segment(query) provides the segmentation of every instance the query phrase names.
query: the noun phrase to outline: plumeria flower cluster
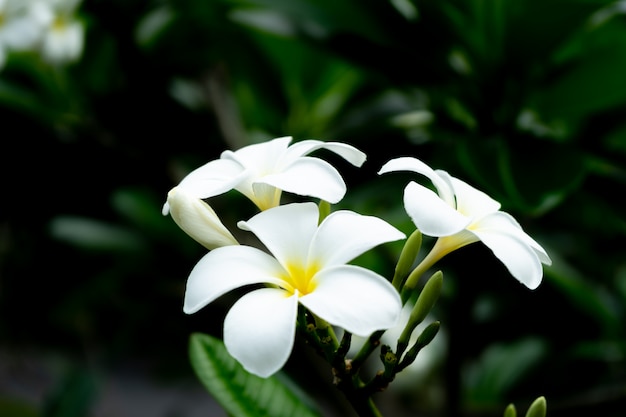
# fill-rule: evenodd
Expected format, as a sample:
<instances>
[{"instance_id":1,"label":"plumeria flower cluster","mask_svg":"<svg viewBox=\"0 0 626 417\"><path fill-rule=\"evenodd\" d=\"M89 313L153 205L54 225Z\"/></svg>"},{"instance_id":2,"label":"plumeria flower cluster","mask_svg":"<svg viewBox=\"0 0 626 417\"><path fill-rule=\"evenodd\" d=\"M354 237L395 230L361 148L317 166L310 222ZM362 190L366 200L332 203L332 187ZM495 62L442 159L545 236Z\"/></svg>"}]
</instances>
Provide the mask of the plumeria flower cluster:
<instances>
[{"instance_id":1,"label":"plumeria flower cluster","mask_svg":"<svg viewBox=\"0 0 626 417\"><path fill-rule=\"evenodd\" d=\"M44 60L50 63L59 64L73 61L79 58L82 53L84 41L84 25L77 15L77 11L81 0L0 0L0 68L4 67L8 57L11 52L33 51L39 53Z\"/></svg>"},{"instance_id":2,"label":"plumeria flower cluster","mask_svg":"<svg viewBox=\"0 0 626 417\"><path fill-rule=\"evenodd\" d=\"M192 171L170 190L163 208L186 233L210 251L191 270L186 286L183 311L191 315L234 289L246 287L251 289L231 306L224 320L224 344L229 353L249 372L266 378L281 369L289 358L297 335L301 334L332 365L336 383L351 399L363 399L387 386L437 334L440 322L434 322L424 328L417 338L412 337L416 328L427 317L439 295L443 275L439 270L427 280L416 299L410 297L420 277L445 255L473 242L482 241L521 283L534 290L542 280L542 264L550 265L550 259L544 249L524 231L512 216L500 210L500 204L482 192L441 170L434 170L414 157L392 159L380 169L379 174L401 171L412 171L429 179L437 192L412 180L405 188L403 206L417 228L409 237L382 219L346 210L331 211L330 205L339 202L346 194L346 185L337 170L327 162L310 154L321 149L332 152L359 168L367 157L353 146L336 142L305 140L293 143L291 137L284 137L223 153L220 157ZM238 229L256 236L259 246L240 245L206 200L234 189L246 196L260 211L251 218L238 221ZM377 246L407 238L391 279L349 262ZM359 370L364 361L381 343L381 335L399 324L403 306L412 308L409 317L402 322L395 349L385 343L380 347L383 369L367 382L362 381ZM414 267L420 248L422 234L435 237L436 241L428 254ZM348 360L352 334L365 340L354 356ZM300 195L305 201L281 205L283 192ZM335 336L335 328L344 329L341 341Z\"/></svg>"}]
</instances>

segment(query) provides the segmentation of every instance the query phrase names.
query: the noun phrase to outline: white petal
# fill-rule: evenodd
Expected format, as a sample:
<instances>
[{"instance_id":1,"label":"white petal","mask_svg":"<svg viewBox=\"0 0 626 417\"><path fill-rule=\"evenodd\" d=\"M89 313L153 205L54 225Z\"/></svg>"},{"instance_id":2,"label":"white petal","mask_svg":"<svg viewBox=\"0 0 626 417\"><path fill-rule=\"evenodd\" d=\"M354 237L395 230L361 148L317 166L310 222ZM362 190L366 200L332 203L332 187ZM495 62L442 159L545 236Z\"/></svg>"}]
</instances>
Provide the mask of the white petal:
<instances>
[{"instance_id":1,"label":"white petal","mask_svg":"<svg viewBox=\"0 0 626 417\"><path fill-rule=\"evenodd\" d=\"M412 171L426 176L433 184L437 190L440 197L449 205L455 207L454 202L454 195L452 185L446 177L439 174L423 162L413 157L400 157L389 161L382 166L378 173L379 175L385 173L397 171Z\"/></svg>"},{"instance_id":2,"label":"white petal","mask_svg":"<svg viewBox=\"0 0 626 417\"><path fill-rule=\"evenodd\" d=\"M491 213L497 212L501 207L500 203L493 199L485 193L454 177L450 177L453 185L456 198L456 206L457 210L468 217L479 218Z\"/></svg>"},{"instance_id":3,"label":"white petal","mask_svg":"<svg viewBox=\"0 0 626 417\"><path fill-rule=\"evenodd\" d=\"M367 269L350 265L341 265L322 270L315 275L315 287L314 291L300 298L300 302L321 318L334 325L341 327L358 336L366 336L377 330L387 329L395 326L399 318L402 306L400 298L393 286L381 276Z\"/></svg>"},{"instance_id":4,"label":"white petal","mask_svg":"<svg viewBox=\"0 0 626 417\"><path fill-rule=\"evenodd\" d=\"M326 142L315 140L304 140L295 143L288 148L285 158L288 162L299 157L309 154L318 149L326 149L340 156L353 165L359 167L366 161L366 154L354 147L350 145L338 142Z\"/></svg>"},{"instance_id":5,"label":"white petal","mask_svg":"<svg viewBox=\"0 0 626 417\"><path fill-rule=\"evenodd\" d=\"M185 313L190 314L195 312L222 295L234 289L250 284L265 283L279 285L284 282L279 278L286 273L274 258L255 248L244 246L225 246L211 251L198 262L190 273L187 283L183 309Z\"/></svg>"},{"instance_id":6,"label":"white petal","mask_svg":"<svg viewBox=\"0 0 626 417\"><path fill-rule=\"evenodd\" d=\"M178 187L197 197L202 199L207 198L221 194L230 190L246 179L248 174L242 166L235 161L226 159L220 159L211 161L189 173L180 183Z\"/></svg>"},{"instance_id":7,"label":"white petal","mask_svg":"<svg viewBox=\"0 0 626 417\"><path fill-rule=\"evenodd\" d=\"M430 236L448 236L457 233L465 228L469 224L471 220L458 212L452 207L445 202L433 191L425 187L414 182L410 182L406 187L404 193L404 203L405 209L418 229L424 234Z\"/></svg>"},{"instance_id":8,"label":"white petal","mask_svg":"<svg viewBox=\"0 0 626 417\"><path fill-rule=\"evenodd\" d=\"M305 265L311 240L318 226L319 212L315 203L293 203L272 208L259 213L246 222L239 222L239 228L253 232L282 265L286 267L294 262Z\"/></svg>"},{"instance_id":9,"label":"white petal","mask_svg":"<svg viewBox=\"0 0 626 417\"><path fill-rule=\"evenodd\" d=\"M482 228L472 230L480 239L506 267L513 276L519 281L531 289L536 289L541 282L543 273L540 261L534 250L522 240L516 236L497 229Z\"/></svg>"},{"instance_id":10,"label":"white petal","mask_svg":"<svg viewBox=\"0 0 626 417\"><path fill-rule=\"evenodd\" d=\"M283 156L288 146L292 139L291 137L281 137L266 142L254 144L241 148L235 152L229 151L222 152L221 159L228 159L236 161L248 169L252 170L256 177L265 175L276 171L278 162Z\"/></svg>"},{"instance_id":11,"label":"white petal","mask_svg":"<svg viewBox=\"0 0 626 417\"><path fill-rule=\"evenodd\" d=\"M210 250L218 247L230 245L238 245L237 241L223 224L215 212L208 204L201 200L188 194L185 190L180 190L175 187L168 194L168 198L167 203L172 217L176 224L192 238Z\"/></svg>"},{"instance_id":12,"label":"white petal","mask_svg":"<svg viewBox=\"0 0 626 417\"><path fill-rule=\"evenodd\" d=\"M487 216L480 220L476 227L482 228L497 229L515 236L524 242L534 250L539 259L543 264L550 265L552 262L546 251L533 239L526 233L523 230L517 221L509 214L505 212L499 211Z\"/></svg>"},{"instance_id":13,"label":"white petal","mask_svg":"<svg viewBox=\"0 0 626 417\"><path fill-rule=\"evenodd\" d=\"M290 356L294 343L298 300L297 296L287 296L283 290L268 288L253 291L245 295L232 306L224 321L224 342L228 351L248 372L264 378L269 376L281 369Z\"/></svg>"},{"instance_id":14,"label":"white petal","mask_svg":"<svg viewBox=\"0 0 626 417\"><path fill-rule=\"evenodd\" d=\"M308 263L317 262L322 265L326 266L344 264L376 246L388 242L399 240L406 237L403 233L383 220L373 216L366 216L346 210L341 210L330 214L321 224L311 243Z\"/></svg>"},{"instance_id":15,"label":"white petal","mask_svg":"<svg viewBox=\"0 0 626 417\"><path fill-rule=\"evenodd\" d=\"M66 22L62 28L56 27L49 28L42 40L42 54L47 61L51 62L66 62L73 61L81 55L83 49L84 37L84 27L80 22L76 21Z\"/></svg>"},{"instance_id":16,"label":"white petal","mask_svg":"<svg viewBox=\"0 0 626 417\"><path fill-rule=\"evenodd\" d=\"M340 201L344 196L346 192L346 186L341 176L337 170L328 163L318 158L302 157L295 161L281 172L261 177L258 181L295 194L314 197L322 199L334 204Z\"/></svg>"}]
</instances>

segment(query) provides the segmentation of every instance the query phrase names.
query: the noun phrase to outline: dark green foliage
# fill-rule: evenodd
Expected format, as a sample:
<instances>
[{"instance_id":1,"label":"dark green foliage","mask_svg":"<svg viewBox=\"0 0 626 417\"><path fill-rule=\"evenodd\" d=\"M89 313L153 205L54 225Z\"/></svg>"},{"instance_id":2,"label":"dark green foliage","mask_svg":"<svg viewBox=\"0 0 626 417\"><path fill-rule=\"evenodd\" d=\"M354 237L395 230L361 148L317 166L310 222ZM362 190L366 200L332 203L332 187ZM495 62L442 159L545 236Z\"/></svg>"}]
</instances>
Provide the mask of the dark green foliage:
<instances>
[{"instance_id":1,"label":"dark green foliage","mask_svg":"<svg viewBox=\"0 0 626 417\"><path fill-rule=\"evenodd\" d=\"M87 23L86 49L79 63L53 68L26 54L12 54L0 74L0 116L4 148L0 155L4 198L0 218L0 345L12 349L35 347L95 357L103 367L138 358L151 363L161 377L193 378L187 359L187 337L193 331L219 334L228 296L191 317L181 313L186 275L205 251L159 213L167 192L190 170L218 156L222 150L282 135L349 142L369 154L361 170L324 153L346 178L348 194L339 207L380 216L410 234L413 228L402 207L402 188L414 175L376 176L381 165L394 156L413 155L491 194L547 249L554 262L538 290L530 292L516 282L486 248L475 244L449 256L439 266L447 278L433 313L447 339L446 359L409 387L377 397L384 412L386 399L415 414L430 406L441 415L501 415L506 403L523 404L542 394L549 400L548 416L620 415L626 402L626 261L626 201L622 198L626 180L626 16L608 0L467 0L344 1L272 0L158 1L88 0L80 8ZM233 191L210 201L229 227L253 214ZM388 246L356 260L392 278L397 255ZM313 381L328 385L330 372L322 369ZM80 376L66 393L80 397ZM10 399L0 398L0 407L17 407ZM425 395L425 385L443 396Z\"/></svg>"}]
</instances>

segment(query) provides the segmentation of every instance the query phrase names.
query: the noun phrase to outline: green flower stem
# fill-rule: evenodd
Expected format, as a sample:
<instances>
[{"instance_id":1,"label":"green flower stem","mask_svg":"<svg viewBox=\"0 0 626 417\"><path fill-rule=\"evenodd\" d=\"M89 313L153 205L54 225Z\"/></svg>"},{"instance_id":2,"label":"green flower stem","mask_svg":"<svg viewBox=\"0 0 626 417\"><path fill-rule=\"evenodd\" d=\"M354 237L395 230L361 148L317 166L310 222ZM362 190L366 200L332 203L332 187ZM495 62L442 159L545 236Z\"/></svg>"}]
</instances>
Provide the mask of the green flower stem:
<instances>
[{"instance_id":1,"label":"green flower stem","mask_svg":"<svg viewBox=\"0 0 626 417\"><path fill-rule=\"evenodd\" d=\"M319 346L322 350L327 360L331 365L334 361L335 353L339 347L339 342L333 328L324 320L310 312L309 313L314 317L315 323L315 332L319 341Z\"/></svg>"},{"instance_id":2,"label":"green flower stem","mask_svg":"<svg viewBox=\"0 0 626 417\"><path fill-rule=\"evenodd\" d=\"M437 334L440 328L440 321L435 321L427 326L424 330L418 337L416 342L409 350L399 363L396 368L396 372L400 372L412 363L413 363L421 349L430 343L434 338Z\"/></svg>"},{"instance_id":3,"label":"green flower stem","mask_svg":"<svg viewBox=\"0 0 626 417\"><path fill-rule=\"evenodd\" d=\"M353 408L357 413L361 417L383 417L381 413L376 406L371 396L367 395L362 395L361 393L357 393L357 395L353 396L345 396L351 404Z\"/></svg>"},{"instance_id":4,"label":"green flower stem","mask_svg":"<svg viewBox=\"0 0 626 417\"><path fill-rule=\"evenodd\" d=\"M332 363L333 367L337 367L339 363L344 363L347 354L351 345L352 335L349 331L344 331L344 333L337 349Z\"/></svg>"},{"instance_id":5,"label":"green flower stem","mask_svg":"<svg viewBox=\"0 0 626 417\"><path fill-rule=\"evenodd\" d=\"M380 344L380 339L384 332L383 330L375 332L367 339L362 347L352 360L352 366L354 370L358 370L370 355Z\"/></svg>"},{"instance_id":6,"label":"green flower stem","mask_svg":"<svg viewBox=\"0 0 626 417\"><path fill-rule=\"evenodd\" d=\"M348 375L337 375L337 386L351 405L359 417L382 417L382 415L376 406L371 396L364 388L364 384L357 375L350 376ZM349 372L350 368L343 371Z\"/></svg>"}]
</instances>

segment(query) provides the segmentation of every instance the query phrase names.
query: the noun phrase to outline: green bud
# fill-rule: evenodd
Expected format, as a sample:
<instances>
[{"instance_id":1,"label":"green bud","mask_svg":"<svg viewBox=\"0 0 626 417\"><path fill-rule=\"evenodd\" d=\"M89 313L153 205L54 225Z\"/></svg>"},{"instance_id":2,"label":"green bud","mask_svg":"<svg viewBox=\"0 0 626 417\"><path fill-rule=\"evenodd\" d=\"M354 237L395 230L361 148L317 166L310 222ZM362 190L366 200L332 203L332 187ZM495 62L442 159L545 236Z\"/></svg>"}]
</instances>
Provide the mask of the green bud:
<instances>
[{"instance_id":1,"label":"green bud","mask_svg":"<svg viewBox=\"0 0 626 417\"><path fill-rule=\"evenodd\" d=\"M547 410L547 406L545 397L541 396L536 399L533 402L530 406L526 414L526 417L545 417Z\"/></svg>"},{"instance_id":2,"label":"green bud","mask_svg":"<svg viewBox=\"0 0 626 417\"><path fill-rule=\"evenodd\" d=\"M330 203L324 200L320 200L319 205L319 215L318 224L322 222L330 213L331 209L331 207Z\"/></svg>"},{"instance_id":3,"label":"green bud","mask_svg":"<svg viewBox=\"0 0 626 417\"><path fill-rule=\"evenodd\" d=\"M416 343L411 347L397 367L397 372L399 372L408 366L413 363L421 349L430 343L434 338L438 332L440 327L440 321L435 321L427 326L418 337ZM400 356L402 352L398 351L397 355Z\"/></svg>"},{"instance_id":4,"label":"green bud","mask_svg":"<svg viewBox=\"0 0 626 417\"><path fill-rule=\"evenodd\" d=\"M435 321L427 326L418 337L416 344L423 346L428 345L434 338L437 334L440 328L440 321Z\"/></svg>"},{"instance_id":5,"label":"green bud","mask_svg":"<svg viewBox=\"0 0 626 417\"><path fill-rule=\"evenodd\" d=\"M399 339L399 344L408 344L411 335L415 328L424 320L435 304L441 291L443 276L442 271L438 271L432 275L426 283L416 302L406 326Z\"/></svg>"},{"instance_id":6,"label":"green bud","mask_svg":"<svg viewBox=\"0 0 626 417\"><path fill-rule=\"evenodd\" d=\"M503 417L517 417L516 409L514 405L512 404L509 404L506 408Z\"/></svg>"},{"instance_id":7,"label":"green bud","mask_svg":"<svg viewBox=\"0 0 626 417\"><path fill-rule=\"evenodd\" d=\"M407 239L399 257L398 261L395 268L393 283L396 288L399 289L402 282L409 272L420 250L422 241L422 234L419 230L415 230Z\"/></svg>"}]
</instances>

